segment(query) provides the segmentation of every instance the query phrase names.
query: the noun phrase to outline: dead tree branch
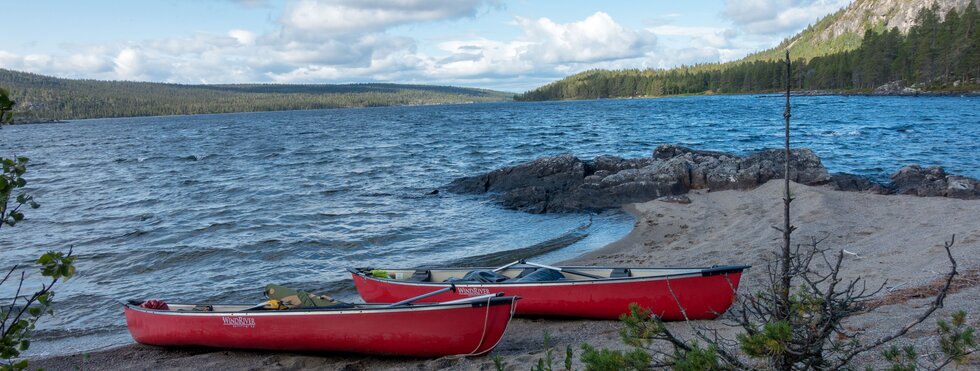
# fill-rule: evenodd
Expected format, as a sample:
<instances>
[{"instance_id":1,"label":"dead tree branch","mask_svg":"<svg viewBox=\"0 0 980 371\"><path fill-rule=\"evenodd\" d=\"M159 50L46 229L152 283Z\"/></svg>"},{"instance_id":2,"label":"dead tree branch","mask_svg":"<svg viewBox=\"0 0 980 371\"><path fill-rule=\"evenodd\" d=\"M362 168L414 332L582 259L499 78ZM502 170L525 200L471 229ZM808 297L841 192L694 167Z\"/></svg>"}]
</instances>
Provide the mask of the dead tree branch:
<instances>
[{"instance_id":1,"label":"dead tree branch","mask_svg":"<svg viewBox=\"0 0 980 371\"><path fill-rule=\"evenodd\" d=\"M953 235L949 242L944 242L944 248L951 266L949 273L946 275L946 279L944 284L929 307L914 320L893 333L866 345L858 347L845 354L838 361L833 369L843 369L855 357L860 354L876 348L904 335L913 328L921 323L931 316L936 310L942 307L947 294L952 284L954 278L958 273L956 260L952 257L951 248L955 242L955 235Z\"/></svg>"}]
</instances>

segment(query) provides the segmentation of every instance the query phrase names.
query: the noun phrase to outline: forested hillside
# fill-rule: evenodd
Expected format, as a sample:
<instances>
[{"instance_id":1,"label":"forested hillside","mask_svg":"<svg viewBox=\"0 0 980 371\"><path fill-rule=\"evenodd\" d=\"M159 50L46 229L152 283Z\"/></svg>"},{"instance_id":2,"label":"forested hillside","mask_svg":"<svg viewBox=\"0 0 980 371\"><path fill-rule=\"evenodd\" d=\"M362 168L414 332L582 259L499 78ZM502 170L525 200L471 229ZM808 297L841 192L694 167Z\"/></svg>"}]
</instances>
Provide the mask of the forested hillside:
<instances>
[{"instance_id":1,"label":"forested hillside","mask_svg":"<svg viewBox=\"0 0 980 371\"><path fill-rule=\"evenodd\" d=\"M880 33L873 29L868 29L860 40L860 46L854 49L811 58L794 58L792 77L793 89L810 90L839 90L865 92L893 82L927 91L967 91L980 89L980 10L975 6L967 6L962 12L952 9L943 15L941 8L934 6L920 11L906 34L896 27ZM518 100L585 99L712 93L749 93L773 91L785 86L785 70L781 61L755 59L725 64L709 64L665 70L594 70L581 73L517 96ZM841 17L842 12L828 17Z\"/></svg>"},{"instance_id":2,"label":"forested hillside","mask_svg":"<svg viewBox=\"0 0 980 371\"><path fill-rule=\"evenodd\" d=\"M251 84L243 85L189 85L118 81L72 80L0 69L0 87L9 89L11 98L17 102L14 112L14 123L91 118L215 113L379 106L482 102L509 100L514 94L487 90L439 86L384 84L302 85Z\"/></svg>"},{"instance_id":3,"label":"forested hillside","mask_svg":"<svg viewBox=\"0 0 980 371\"><path fill-rule=\"evenodd\" d=\"M904 34L908 33L911 27L915 25L919 13L924 9L932 8L939 14L945 14L954 9L962 13L969 5L980 6L980 0L856 0L848 6L818 21L792 37L786 39L774 48L749 55L742 61L766 61L783 59L784 51L788 48L793 56L807 60L814 58L856 49L862 45L862 37L869 29L879 34L894 29Z\"/></svg>"}]
</instances>

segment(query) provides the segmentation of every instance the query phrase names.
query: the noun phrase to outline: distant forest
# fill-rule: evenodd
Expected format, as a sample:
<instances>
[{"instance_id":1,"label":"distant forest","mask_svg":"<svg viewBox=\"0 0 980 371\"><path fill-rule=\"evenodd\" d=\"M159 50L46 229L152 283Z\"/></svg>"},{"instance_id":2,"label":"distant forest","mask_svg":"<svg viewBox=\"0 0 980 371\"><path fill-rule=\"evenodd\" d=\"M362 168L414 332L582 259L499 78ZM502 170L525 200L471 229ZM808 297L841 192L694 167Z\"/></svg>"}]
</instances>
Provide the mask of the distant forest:
<instances>
[{"instance_id":1,"label":"distant forest","mask_svg":"<svg viewBox=\"0 0 980 371\"><path fill-rule=\"evenodd\" d=\"M487 90L441 86L386 84L309 85L249 84L235 85L190 85L119 81L77 80L57 78L30 73L0 69L0 88L8 88L11 98L18 103L14 108L14 123L93 118L216 113L380 106L483 102L510 100L514 94Z\"/></svg>"},{"instance_id":2,"label":"distant forest","mask_svg":"<svg viewBox=\"0 0 980 371\"><path fill-rule=\"evenodd\" d=\"M968 6L961 15L953 9L942 20L936 8L925 9L918 14L916 23L905 36L896 29L879 33L869 30L865 33L860 47L854 50L805 60L797 58L792 65L791 82L794 89L807 90L870 91L877 87L897 81L929 91L965 91L980 88L980 13L976 7ZM515 99L525 101L653 96L711 93L752 93L774 91L785 88L786 72L783 61L755 61L690 66L667 70L594 70L581 73L519 95Z\"/></svg>"}]
</instances>

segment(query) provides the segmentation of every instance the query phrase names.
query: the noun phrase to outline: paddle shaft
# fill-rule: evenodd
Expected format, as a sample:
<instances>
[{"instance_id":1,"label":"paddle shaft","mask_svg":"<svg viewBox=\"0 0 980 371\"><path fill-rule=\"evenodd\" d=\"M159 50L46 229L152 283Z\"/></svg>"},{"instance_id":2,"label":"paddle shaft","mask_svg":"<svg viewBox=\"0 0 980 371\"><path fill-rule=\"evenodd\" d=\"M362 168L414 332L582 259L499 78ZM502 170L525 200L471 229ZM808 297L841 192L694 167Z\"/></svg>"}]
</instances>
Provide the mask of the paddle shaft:
<instances>
[{"instance_id":1,"label":"paddle shaft","mask_svg":"<svg viewBox=\"0 0 980 371\"><path fill-rule=\"evenodd\" d=\"M498 272L508 268L514 265L520 264L524 261L520 260L519 260L507 264L492 270L494 272Z\"/></svg>"},{"instance_id":2,"label":"paddle shaft","mask_svg":"<svg viewBox=\"0 0 980 371\"><path fill-rule=\"evenodd\" d=\"M387 308L397 307L409 304L415 301L423 299L447 292L455 289L455 285L451 285L451 286L441 289L425 294L388 305Z\"/></svg>"},{"instance_id":3,"label":"paddle shaft","mask_svg":"<svg viewBox=\"0 0 980 371\"><path fill-rule=\"evenodd\" d=\"M445 302L441 302L440 304L458 304L488 299L489 298L503 296L504 294L500 292L496 293L483 295L479 296L466 298Z\"/></svg>"},{"instance_id":4,"label":"paddle shaft","mask_svg":"<svg viewBox=\"0 0 980 371\"><path fill-rule=\"evenodd\" d=\"M241 311L246 311L258 309L262 308L271 303L269 302L271 301L265 301L254 306L247 308Z\"/></svg>"}]
</instances>

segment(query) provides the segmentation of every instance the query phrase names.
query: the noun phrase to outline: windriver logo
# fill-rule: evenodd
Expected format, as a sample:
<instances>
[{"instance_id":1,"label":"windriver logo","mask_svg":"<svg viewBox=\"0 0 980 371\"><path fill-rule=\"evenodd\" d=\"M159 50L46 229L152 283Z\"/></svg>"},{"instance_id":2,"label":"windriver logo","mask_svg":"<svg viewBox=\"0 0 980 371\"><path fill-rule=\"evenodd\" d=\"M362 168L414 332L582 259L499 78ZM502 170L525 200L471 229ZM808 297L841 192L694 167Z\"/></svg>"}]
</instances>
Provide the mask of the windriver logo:
<instances>
[{"instance_id":1,"label":"windriver logo","mask_svg":"<svg viewBox=\"0 0 980 371\"><path fill-rule=\"evenodd\" d=\"M457 293L462 295L473 296L477 296L486 295L490 294L489 290L485 288L463 287L457 287Z\"/></svg>"},{"instance_id":2,"label":"windriver logo","mask_svg":"<svg viewBox=\"0 0 980 371\"><path fill-rule=\"evenodd\" d=\"M230 326L236 328L254 328L256 325L255 319L248 317L221 317L224 326Z\"/></svg>"}]
</instances>

